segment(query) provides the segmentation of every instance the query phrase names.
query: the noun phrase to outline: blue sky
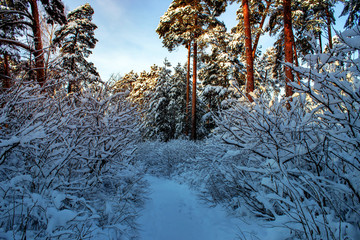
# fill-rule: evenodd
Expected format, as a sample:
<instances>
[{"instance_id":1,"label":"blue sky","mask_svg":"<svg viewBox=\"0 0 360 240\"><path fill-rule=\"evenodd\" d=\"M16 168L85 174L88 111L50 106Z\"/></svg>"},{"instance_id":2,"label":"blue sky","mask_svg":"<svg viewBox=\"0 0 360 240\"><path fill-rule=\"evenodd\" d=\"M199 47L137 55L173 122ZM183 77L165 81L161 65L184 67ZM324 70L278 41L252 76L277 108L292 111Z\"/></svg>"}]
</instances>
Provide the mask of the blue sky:
<instances>
[{"instance_id":1,"label":"blue sky","mask_svg":"<svg viewBox=\"0 0 360 240\"><path fill-rule=\"evenodd\" d=\"M162 47L162 43L155 31L159 23L161 17L169 7L171 0L63 0L68 10L72 10L81 5L88 3L92 6L95 12L93 17L93 21L98 27L95 33L95 37L99 40L89 60L93 62L97 68L103 80L108 80L112 73L117 74L124 75L132 70L139 72L150 69L152 64L162 65L165 56L173 65L186 62L187 51L181 46L171 53ZM228 9L226 13L222 16L222 20L226 23L227 28L230 29L236 24L236 18L235 14L238 4L233 4ZM263 49L272 44L272 40L262 38ZM335 17L339 17L339 12L337 12Z\"/></svg>"},{"instance_id":2,"label":"blue sky","mask_svg":"<svg viewBox=\"0 0 360 240\"><path fill-rule=\"evenodd\" d=\"M165 57L174 65L186 62L187 51L182 46L171 52L162 47L162 43L155 31L159 23L161 17L167 10L172 0L63 0L68 10L72 10L81 5L88 3L92 6L95 12L93 17L93 21L98 27L95 33L95 37L99 40L89 60L93 62L104 80L108 80L112 73L124 75L132 70L139 72L145 70L150 70L150 66L154 64L162 65ZM232 25L236 24L235 10L237 6L232 6L233 11L230 9L224 18L228 19Z\"/></svg>"},{"instance_id":3,"label":"blue sky","mask_svg":"<svg viewBox=\"0 0 360 240\"><path fill-rule=\"evenodd\" d=\"M95 33L95 37L99 40L89 60L93 62L104 80L108 79L112 73L120 73L122 76L132 70L139 72L143 70L149 70L152 64L162 65L165 56L174 64L178 62L184 62L186 59L186 51L180 47L178 50L170 53L164 48L162 48L162 43L155 31L159 22L160 18L166 11L171 1L163 0L85 0L63 0L64 4L71 10L88 2L94 9L93 21L98 27Z\"/></svg>"}]
</instances>

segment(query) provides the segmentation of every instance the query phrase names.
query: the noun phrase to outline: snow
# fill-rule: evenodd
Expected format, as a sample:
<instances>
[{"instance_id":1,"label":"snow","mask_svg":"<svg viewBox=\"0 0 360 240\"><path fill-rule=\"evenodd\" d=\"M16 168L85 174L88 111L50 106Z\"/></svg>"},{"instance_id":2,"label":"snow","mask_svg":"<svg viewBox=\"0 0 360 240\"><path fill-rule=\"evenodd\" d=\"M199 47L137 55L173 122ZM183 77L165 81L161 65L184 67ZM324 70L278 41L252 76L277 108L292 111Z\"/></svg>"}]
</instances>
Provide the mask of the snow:
<instances>
[{"instance_id":1,"label":"snow","mask_svg":"<svg viewBox=\"0 0 360 240\"><path fill-rule=\"evenodd\" d=\"M49 218L49 220L47 226L47 230L46 230L50 235L56 228L60 227L64 227L66 226L68 221L73 220L76 216L77 214L73 211L65 209L65 210L58 211L57 209L53 208L48 208L47 210L47 214Z\"/></svg>"},{"instance_id":2,"label":"snow","mask_svg":"<svg viewBox=\"0 0 360 240\"><path fill-rule=\"evenodd\" d=\"M172 180L148 176L146 178L150 184L151 192L140 217L138 221L140 228L140 240L228 240L239 239L239 237L247 237L244 239L282 239L284 229L280 231L270 228L266 229L256 223L250 223L250 218L245 222L239 218L229 215L224 208L220 206L212 207L208 206L200 200L196 192L190 189L187 185L178 183Z\"/></svg>"},{"instance_id":3,"label":"snow","mask_svg":"<svg viewBox=\"0 0 360 240\"><path fill-rule=\"evenodd\" d=\"M169 240L167 239L178 240L192 240L215 240L236 239L237 227L240 221L227 216L224 210L220 207L210 208L200 202L194 192L190 190L188 186L179 184L170 180L157 178L148 176L147 178L151 185L151 191L150 198L146 204L145 209L139 220L142 235L141 239L146 240Z\"/></svg>"}]
</instances>

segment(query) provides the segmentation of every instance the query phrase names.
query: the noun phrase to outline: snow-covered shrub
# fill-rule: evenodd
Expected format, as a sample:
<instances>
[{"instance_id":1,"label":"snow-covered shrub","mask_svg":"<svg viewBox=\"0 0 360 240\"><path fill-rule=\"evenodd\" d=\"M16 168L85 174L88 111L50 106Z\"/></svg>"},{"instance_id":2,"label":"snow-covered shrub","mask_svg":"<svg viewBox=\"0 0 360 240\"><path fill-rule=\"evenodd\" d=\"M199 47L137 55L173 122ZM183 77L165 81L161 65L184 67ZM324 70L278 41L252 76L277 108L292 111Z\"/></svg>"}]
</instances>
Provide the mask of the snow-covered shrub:
<instances>
[{"instance_id":1,"label":"snow-covered shrub","mask_svg":"<svg viewBox=\"0 0 360 240\"><path fill-rule=\"evenodd\" d=\"M67 95L62 92L49 96L40 89L29 84L22 84L13 88L11 92L1 95L0 138L0 237L19 239L92 239L96 237L103 239L120 239L134 234L135 227L136 208L142 204L143 185L142 174L130 164L134 141L139 139L137 131L137 115L121 94L110 95L104 86L84 89L82 93Z\"/></svg>"},{"instance_id":2,"label":"snow-covered shrub","mask_svg":"<svg viewBox=\"0 0 360 240\"><path fill-rule=\"evenodd\" d=\"M201 150L199 144L192 141L184 140L172 140L168 142L161 142L157 141L151 142L146 142L138 145L138 148L135 155L135 162L139 162L140 164L145 166L147 172L157 176L168 177L172 176L177 169L178 169L180 164L186 164L193 165L194 160Z\"/></svg>"},{"instance_id":3,"label":"snow-covered shrub","mask_svg":"<svg viewBox=\"0 0 360 240\"><path fill-rule=\"evenodd\" d=\"M295 68L304 77L301 86L293 84L297 92L292 98L290 110L286 108L287 100L274 99L270 102L259 96L253 104L234 103L232 108L222 112L217 122L224 131L223 139L228 143L238 147L249 153L249 159L239 164L233 164L226 172L221 175L223 180L210 193L222 188L224 193L218 193L219 199L212 199L226 201L233 207L244 205L256 215L271 221L276 225L282 225L289 228L295 238L318 239L357 239L360 235L360 194L359 190L360 178L360 118L359 114L360 98L358 81L360 75L359 56L354 53L359 50L360 34L359 29L345 31L339 36L343 41L327 54L308 56L309 68Z\"/></svg>"}]
</instances>

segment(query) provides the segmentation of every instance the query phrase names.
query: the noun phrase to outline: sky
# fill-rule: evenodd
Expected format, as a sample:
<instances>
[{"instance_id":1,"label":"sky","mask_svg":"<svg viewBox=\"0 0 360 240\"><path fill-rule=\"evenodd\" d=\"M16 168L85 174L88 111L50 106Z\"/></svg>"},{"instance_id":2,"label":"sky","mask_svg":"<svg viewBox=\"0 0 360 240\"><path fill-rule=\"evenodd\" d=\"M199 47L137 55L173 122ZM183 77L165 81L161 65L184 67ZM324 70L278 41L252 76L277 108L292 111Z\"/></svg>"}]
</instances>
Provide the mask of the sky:
<instances>
[{"instance_id":1,"label":"sky","mask_svg":"<svg viewBox=\"0 0 360 240\"><path fill-rule=\"evenodd\" d=\"M94 9L93 21L99 28L94 32L98 42L92 54L89 58L89 61L93 62L104 81L108 80L112 74L119 74L122 76L131 71L140 72L144 70L149 71L151 66L155 64L162 66L166 57L175 67L178 63L186 64L187 50L181 46L171 52L162 47L162 41L157 35L156 30L161 17L167 10L172 0L62 0L68 12L79 6L89 3ZM236 25L236 11L239 4L232 4L221 17L229 30ZM272 44L273 40L267 37L262 37L262 43L264 49ZM339 12L334 15L338 16Z\"/></svg>"},{"instance_id":2,"label":"sky","mask_svg":"<svg viewBox=\"0 0 360 240\"><path fill-rule=\"evenodd\" d=\"M97 44L92 55L88 58L97 68L103 80L108 80L112 74L117 74L124 75L132 70L136 72L140 72L144 70L149 71L151 66L155 64L162 66L166 57L175 67L179 62L182 64L186 63L187 51L184 47L179 47L171 52L162 47L162 41L157 35L156 30L161 17L167 10L172 0L62 0L67 8L67 11L72 10L81 5L88 3L94 8L93 22L99 27L95 32L95 36L98 40ZM236 24L235 10L228 12L225 18L229 19L232 24ZM232 9L237 9L233 5Z\"/></svg>"}]
</instances>

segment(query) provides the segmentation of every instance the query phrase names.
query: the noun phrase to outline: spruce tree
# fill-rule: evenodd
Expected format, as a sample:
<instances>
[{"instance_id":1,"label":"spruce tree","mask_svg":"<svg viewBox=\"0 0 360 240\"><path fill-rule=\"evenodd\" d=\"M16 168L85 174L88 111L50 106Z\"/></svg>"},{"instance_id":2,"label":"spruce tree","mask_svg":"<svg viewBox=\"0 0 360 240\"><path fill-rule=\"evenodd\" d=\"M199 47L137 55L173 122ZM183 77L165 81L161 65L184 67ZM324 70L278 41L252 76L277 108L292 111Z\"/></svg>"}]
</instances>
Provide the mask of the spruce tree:
<instances>
[{"instance_id":1,"label":"spruce tree","mask_svg":"<svg viewBox=\"0 0 360 240\"><path fill-rule=\"evenodd\" d=\"M169 97L170 101L169 101L167 109L168 113L168 118L170 118L170 124L171 138L177 139L181 137L186 129L189 129L185 124L186 112L182 111L186 106L186 95L184 94L187 86L186 81L187 81L186 72L185 68L179 64L174 68L174 72L170 78L169 91Z\"/></svg>"},{"instance_id":2,"label":"spruce tree","mask_svg":"<svg viewBox=\"0 0 360 240\"><path fill-rule=\"evenodd\" d=\"M97 27L92 21L92 16L94 11L90 4L86 4L79 7L69 13L67 17L68 21L66 25L62 26L59 30L55 32L54 44L60 45L61 55L61 60L60 60L62 68L66 71L69 76L68 93L71 93L79 90L81 83L92 83L100 80L99 74L93 64L85 59L93 52L91 50L95 47L97 40L94 36L94 32Z\"/></svg>"},{"instance_id":3,"label":"spruce tree","mask_svg":"<svg viewBox=\"0 0 360 240\"><path fill-rule=\"evenodd\" d=\"M145 124L144 134L146 138L163 141L167 141L171 139L171 129L169 115L168 110L169 98L169 94L170 70L167 68L170 67L169 63L165 60L165 66L162 68L155 66L152 69L149 75L151 79L149 80L156 82L155 86L154 91L150 93L148 106L147 110L145 114Z\"/></svg>"},{"instance_id":4,"label":"spruce tree","mask_svg":"<svg viewBox=\"0 0 360 240\"><path fill-rule=\"evenodd\" d=\"M208 32L206 41L208 46L206 51L203 51L200 58L201 64L199 72L199 77L203 89L201 95L202 99L207 107L208 111L215 112L219 109L221 102L227 98L230 92L230 81L236 79L236 75L233 73L238 71L237 67L241 64L237 61L237 56L232 54L230 45L231 39L231 35L226 32L225 26L220 26L220 25Z\"/></svg>"}]
</instances>

